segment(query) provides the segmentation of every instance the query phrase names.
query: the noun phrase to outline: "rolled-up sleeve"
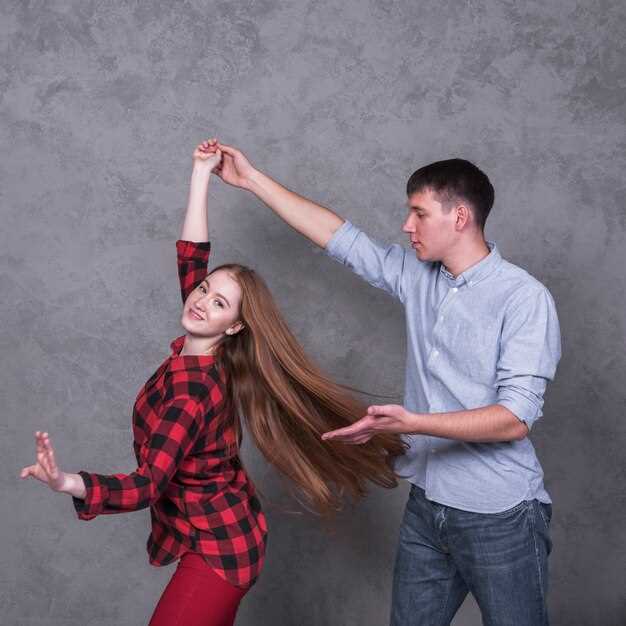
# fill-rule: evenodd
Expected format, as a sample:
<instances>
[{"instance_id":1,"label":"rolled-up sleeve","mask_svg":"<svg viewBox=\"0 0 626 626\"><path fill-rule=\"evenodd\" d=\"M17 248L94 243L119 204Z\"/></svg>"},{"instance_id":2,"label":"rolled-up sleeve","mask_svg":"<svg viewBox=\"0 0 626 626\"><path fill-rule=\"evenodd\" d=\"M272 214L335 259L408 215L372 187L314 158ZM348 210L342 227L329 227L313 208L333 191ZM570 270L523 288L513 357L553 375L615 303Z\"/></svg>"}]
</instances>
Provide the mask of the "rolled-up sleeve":
<instances>
[{"instance_id":1,"label":"rolled-up sleeve","mask_svg":"<svg viewBox=\"0 0 626 626\"><path fill-rule=\"evenodd\" d=\"M189 295L207 275L207 269L209 256L211 248L210 242L195 242L184 240L176 240L177 263L182 300L184 304Z\"/></svg>"},{"instance_id":2,"label":"rolled-up sleeve","mask_svg":"<svg viewBox=\"0 0 626 626\"><path fill-rule=\"evenodd\" d=\"M402 246L395 244L384 246L369 237L347 220L334 234L326 247L327 255L348 267L355 273L372 285L382 289L404 302L406 281L410 266L410 261L407 257L407 251Z\"/></svg>"},{"instance_id":3,"label":"rolled-up sleeve","mask_svg":"<svg viewBox=\"0 0 626 626\"><path fill-rule=\"evenodd\" d=\"M561 354L560 328L554 301L548 290L541 288L523 292L508 306L505 314L496 376L498 392L497 403L507 408L512 412L531 429L535 421L543 415L544 395L548 381L553 380Z\"/></svg>"}]
</instances>

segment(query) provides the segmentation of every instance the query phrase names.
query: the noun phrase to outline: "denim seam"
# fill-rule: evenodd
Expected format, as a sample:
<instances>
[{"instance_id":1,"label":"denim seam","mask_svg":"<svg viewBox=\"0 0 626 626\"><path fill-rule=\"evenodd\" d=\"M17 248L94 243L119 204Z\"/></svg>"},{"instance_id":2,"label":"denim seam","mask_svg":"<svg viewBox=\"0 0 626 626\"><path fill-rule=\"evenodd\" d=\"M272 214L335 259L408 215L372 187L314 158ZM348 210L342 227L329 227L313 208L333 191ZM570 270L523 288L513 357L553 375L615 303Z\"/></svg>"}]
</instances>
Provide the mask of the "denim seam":
<instances>
[{"instance_id":1,"label":"denim seam","mask_svg":"<svg viewBox=\"0 0 626 626\"><path fill-rule=\"evenodd\" d=\"M543 589L543 581L539 551L537 540L534 509L532 500L530 503L531 514L527 517L530 521L532 537L535 555L539 584L539 595L542 601L542 624L548 624L546 612L547 612L546 600Z\"/></svg>"},{"instance_id":2,"label":"denim seam","mask_svg":"<svg viewBox=\"0 0 626 626\"><path fill-rule=\"evenodd\" d=\"M444 546L448 549L446 543L445 545L442 539L442 534L443 526L445 523L445 507L441 507L440 514L441 512L441 525L435 524L435 529L440 543L442 547ZM441 606L438 620L437 621L437 625L442 624L443 615L445 615L450 596L450 587L447 583L447 592L444 601ZM448 561L450 558L448 554ZM438 515L436 513L435 517Z\"/></svg>"},{"instance_id":3,"label":"denim seam","mask_svg":"<svg viewBox=\"0 0 626 626\"><path fill-rule=\"evenodd\" d=\"M540 502L539 503L538 501L537 506L539 513L540 514L547 529L549 529L550 525L550 522L546 515Z\"/></svg>"},{"instance_id":4,"label":"denim seam","mask_svg":"<svg viewBox=\"0 0 626 626\"><path fill-rule=\"evenodd\" d=\"M449 586L448 584L448 588L445 600L442 605L437 624L442 624L442 626L447 626L443 624L442 619L446 612L451 594L450 584Z\"/></svg>"}]
</instances>

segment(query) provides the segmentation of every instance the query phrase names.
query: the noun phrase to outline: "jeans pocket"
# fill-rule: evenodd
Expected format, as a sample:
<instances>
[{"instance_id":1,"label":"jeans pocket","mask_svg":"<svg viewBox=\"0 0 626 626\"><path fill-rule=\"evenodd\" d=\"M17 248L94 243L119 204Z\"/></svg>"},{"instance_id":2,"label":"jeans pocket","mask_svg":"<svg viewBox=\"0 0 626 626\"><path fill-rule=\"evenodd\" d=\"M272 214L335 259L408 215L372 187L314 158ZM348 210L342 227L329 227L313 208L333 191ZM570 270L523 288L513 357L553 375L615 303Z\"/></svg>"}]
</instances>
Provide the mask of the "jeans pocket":
<instances>
[{"instance_id":1,"label":"jeans pocket","mask_svg":"<svg viewBox=\"0 0 626 626\"><path fill-rule=\"evenodd\" d=\"M424 494L423 490L413 483L411 483L410 492L409 490L409 495L413 497L419 497Z\"/></svg>"},{"instance_id":2,"label":"jeans pocket","mask_svg":"<svg viewBox=\"0 0 626 626\"><path fill-rule=\"evenodd\" d=\"M537 500L537 507L543 521L548 529L549 529L552 516L552 504L543 503Z\"/></svg>"}]
</instances>

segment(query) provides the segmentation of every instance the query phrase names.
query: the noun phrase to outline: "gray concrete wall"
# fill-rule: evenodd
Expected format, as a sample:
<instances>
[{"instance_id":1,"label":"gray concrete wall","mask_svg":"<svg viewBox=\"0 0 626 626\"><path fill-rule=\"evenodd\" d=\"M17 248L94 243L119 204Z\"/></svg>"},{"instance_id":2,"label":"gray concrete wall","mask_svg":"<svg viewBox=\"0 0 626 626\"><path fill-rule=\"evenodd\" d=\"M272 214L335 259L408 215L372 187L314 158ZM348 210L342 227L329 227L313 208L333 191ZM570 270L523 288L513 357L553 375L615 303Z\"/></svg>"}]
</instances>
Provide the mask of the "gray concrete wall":
<instances>
[{"instance_id":1,"label":"gray concrete wall","mask_svg":"<svg viewBox=\"0 0 626 626\"><path fill-rule=\"evenodd\" d=\"M78 522L69 500L32 481L19 482L18 469L33 461L33 430L50 431L63 469L108 472L133 470L129 413L137 390L168 352L169 340L177 334L179 309L173 243L180 233L194 144L212 134L242 147L256 164L298 191L328 205L382 240L402 242L405 179L420 164L460 155L483 166L496 186L496 204L486 230L508 259L523 266L548 286L557 301L563 332L563 358L533 437L555 502L550 608L556 626L615 626L626 623L624 455L625 238L624 181L624 4L616 0L533 2L466 1L220 2L2 1L0 12L1 163L0 308L2 551L0 610L3 624L62 626L143 625L174 569L149 567L144 547L148 531L148 511ZM250 196L216 182L211 192L210 223L216 263L236 259L253 265L266 277L292 326L311 354L340 381L401 398L404 351L403 317L399 306L322 255ZM386 623L396 536L407 490L379 491L326 527L310 516L287 513L290 501L272 473L250 448L246 456L252 475L266 494L271 533L266 571L242 606L238 625L378 626ZM480 624L476 606L468 600L454 626Z\"/></svg>"}]
</instances>

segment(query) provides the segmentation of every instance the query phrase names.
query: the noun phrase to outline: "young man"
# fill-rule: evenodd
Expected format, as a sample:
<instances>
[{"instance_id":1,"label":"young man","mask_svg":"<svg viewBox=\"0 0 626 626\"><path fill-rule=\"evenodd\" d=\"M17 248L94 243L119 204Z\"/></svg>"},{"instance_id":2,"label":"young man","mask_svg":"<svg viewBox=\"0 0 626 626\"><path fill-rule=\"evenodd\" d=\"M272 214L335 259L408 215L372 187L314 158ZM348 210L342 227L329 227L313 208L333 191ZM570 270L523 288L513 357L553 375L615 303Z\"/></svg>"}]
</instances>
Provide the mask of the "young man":
<instances>
[{"instance_id":1,"label":"young man","mask_svg":"<svg viewBox=\"0 0 626 626\"><path fill-rule=\"evenodd\" d=\"M493 242L485 241L484 228L495 194L487 175L468 161L455 159L433 163L417 170L407 182L408 215L402 229L409 237L413 253L398 245L383 246L328 209L295 194L254 168L239 150L220 144L224 157L218 174L226 182L253 192L290 225L371 284L398 298L405 305L408 342L404 405L370 406L367 416L350 427L327 433L324 438L359 444L381 431L404 433L411 449L396 465L396 471L413 483L402 523L394 573L391 625L448 626L469 590L476 597L486 625L539 626L548 624L546 600L550 535L551 500L543 485L543 473L527 434L541 414L546 383L553 379L560 356L560 331L554 302L546 287L522 269L504 260Z\"/></svg>"}]
</instances>

